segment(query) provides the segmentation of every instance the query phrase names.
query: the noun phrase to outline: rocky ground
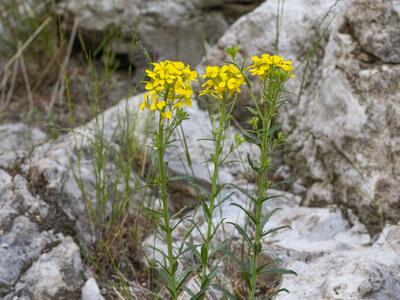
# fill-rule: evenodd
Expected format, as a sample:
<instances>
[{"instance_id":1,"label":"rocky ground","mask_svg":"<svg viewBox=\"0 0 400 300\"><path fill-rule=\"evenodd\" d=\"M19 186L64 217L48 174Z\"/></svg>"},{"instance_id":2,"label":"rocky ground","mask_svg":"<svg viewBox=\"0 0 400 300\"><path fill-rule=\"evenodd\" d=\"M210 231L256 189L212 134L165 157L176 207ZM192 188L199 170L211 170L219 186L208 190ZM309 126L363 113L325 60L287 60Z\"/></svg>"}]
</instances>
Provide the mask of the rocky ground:
<instances>
[{"instance_id":1,"label":"rocky ground","mask_svg":"<svg viewBox=\"0 0 400 300\"><path fill-rule=\"evenodd\" d=\"M201 70L205 63L215 64L224 62L224 47L239 43L243 58L262 52L274 52L277 46L280 54L294 61L296 78L288 87L293 92L280 115L280 122L287 136L286 148L276 156L276 169L272 177L278 179L293 175L297 179L283 190L271 190L277 196L265 209L282 208L267 226L290 225L292 230L280 232L264 241L268 256L282 259L285 267L298 273L298 277L284 276L280 285L290 290L291 294L281 294L275 299L334 300L370 299L387 300L400 298L400 171L400 53L400 1L368 0L288 0L281 13L278 35L275 28L279 1L240 0L236 1L217 0L115 1L68 0L58 2L58 14L65 19L66 28L70 28L78 16L84 37L95 45L109 27L116 27L124 37L114 47L134 62L138 73L145 66L143 54L127 52L133 26L137 28L137 35L152 57L159 59L179 57ZM97 118L85 125L54 139L41 130L22 123L9 123L0 126L0 257L0 299L112 299L103 289L96 273L84 262L85 244L92 242L91 229L87 219L86 205L76 175L77 162L87 199L96 198L96 179L91 144L99 124L104 124L104 141L112 149L121 149L121 121L132 115L135 122L134 138L140 146L150 143L144 132L148 131L145 113L136 115L142 94L138 94L107 110ZM202 110L201 103L195 103L184 129L194 174L198 183L205 189L209 187L208 166L202 163L212 149L211 145L197 140L207 137L211 125L206 111ZM196 207L193 190L182 184L171 185L171 196L174 212L184 209L184 214L192 215ZM220 181L235 183L251 189L248 165L223 167ZM225 217L227 221L244 222L245 216L229 204L233 202L247 204L242 195L227 188L222 192L233 196L223 204L218 218ZM189 170L182 149L171 148L168 153L169 172L183 176ZM240 241L238 234L227 225L218 234L221 240ZM246 114L243 108L248 104L243 96L236 111L237 125L246 123ZM232 284L232 272L225 266L221 266L220 279ZM128 184L142 184L143 174L138 168ZM143 193L132 196L131 215L135 215L135 206L143 200ZM134 289L141 284L131 282L136 297L146 297L146 289ZM254 149L245 143L241 147L241 154L258 155ZM107 161L107 174L112 174L117 167L115 161ZM154 238L150 235L143 242L144 246L151 244ZM178 229L176 240L182 238ZM234 139L234 127L229 141ZM193 233L191 239L195 240L199 237Z\"/></svg>"}]
</instances>

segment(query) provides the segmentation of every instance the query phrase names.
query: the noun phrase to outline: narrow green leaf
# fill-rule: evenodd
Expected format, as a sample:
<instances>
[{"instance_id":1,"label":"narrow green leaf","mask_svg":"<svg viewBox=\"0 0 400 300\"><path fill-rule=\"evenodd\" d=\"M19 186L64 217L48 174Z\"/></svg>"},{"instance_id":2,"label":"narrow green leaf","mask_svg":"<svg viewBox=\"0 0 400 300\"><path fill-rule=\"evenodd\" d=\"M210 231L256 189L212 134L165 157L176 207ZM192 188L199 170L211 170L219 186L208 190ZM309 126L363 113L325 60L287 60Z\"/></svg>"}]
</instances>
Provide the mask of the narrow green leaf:
<instances>
[{"instance_id":1,"label":"narrow green leaf","mask_svg":"<svg viewBox=\"0 0 400 300\"><path fill-rule=\"evenodd\" d=\"M175 274L177 270L179 265L178 261L175 260L173 263L173 274Z\"/></svg>"},{"instance_id":2,"label":"narrow green leaf","mask_svg":"<svg viewBox=\"0 0 400 300\"><path fill-rule=\"evenodd\" d=\"M248 134L243 134L244 139L249 143L259 146L260 146L258 139L254 136L252 136Z\"/></svg>"},{"instance_id":3,"label":"narrow green leaf","mask_svg":"<svg viewBox=\"0 0 400 300\"><path fill-rule=\"evenodd\" d=\"M191 274L195 272L197 268L199 268L200 265L196 264L198 265L194 265L185 269L179 277L178 280L177 290L180 291L185 283L186 283L187 279Z\"/></svg>"},{"instance_id":4,"label":"narrow green leaf","mask_svg":"<svg viewBox=\"0 0 400 300\"><path fill-rule=\"evenodd\" d=\"M182 222L187 220L191 218L191 216L187 216L181 219L172 227L171 228L171 232L173 232Z\"/></svg>"},{"instance_id":5,"label":"narrow green leaf","mask_svg":"<svg viewBox=\"0 0 400 300\"><path fill-rule=\"evenodd\" d=\"M229 222L227 223L233 225L238 232L246 241L251 248L255 248L254 247L252 240L250 238L247 234L239 225L232 222Z\"/></svg>"},{"instance_id":6,"label":"narrow green leaf","mask_svg":"<svg viewBox=\"0 0 400 300\"><path fill-rule=\"evenodd\" d=\"M180 175L178 176L173 176L169 178L169 182L180 181L185 180L189 181L194 182L197 180L195 177L187 175Z\"/></svg>"},{"instance_id":7,"label":"narrow green leaf","mask_svg":"<svg viewBox=\"0 0 400 300\"><path fill-rule=\"evenodd\" d=\"M153 217L159 217L163 215L158 211L155 210L148 207L144 207L144 209L143 207L144 211Z\"/></svg>"},{"instance_id":8,"label":"narrow green leaf","mask_svg":"<svg viewBox=\"0 0 400 300\"><path fill-rule=\"evenodd\" d=\"M284 269L278 268L268 268L266 269L260 270L260 273L278 274L281 275L293 275L297 276L297 273L291 270Z\"/></svg>"},{"instance_id":9,"label":"narrow green leaf","mask_svg":"<svg viewBox=\"0 0 400 300\"><path fill-rule=\"evenodd\" d=\"M191 252L197 260L199 262L201 262L201 255L200 253L197 249L196 245L192 244L194 243L188 242L187 241L187 245L186 245Z\"/></svg>"},{"instance_id":10,"label":"narrow green leaf","mask_svg":"<svg viewBox=\"0 0 400 300\"><path fill-rule=\"evenodd\" d=\"M253 250L255 255L259 255L257 254L261 253L262 249L262 246L260 242L256 242L258 243L254 243L254 245Z\"/></svg>"},{"instance_id":11,"label":"narrow green leaf","mask_svg":"<svg viewBox=\"0 0 400 300\"><path fill-rule=\"evenodd\" d=\"M215 207L219 207L221 205L226 201L230 199L232 196L233 194L234 196L235 192L232 192L230 193L223 198L217 203Z\"/></svg>"},{"instance_id":12,"label":"narrow green leaf","mask_svg":"<svg viewBox=\"0 0 400 300\"><path fill-rule=\"evenodd\" d=\"M206 219L207 219L211 218L211 216L207 203L206 204L203 200L201 204L202 205L203 213Z\"/></svg>"},{"instance_id":13,"label":"narrow green leaf","mask_svg":"<svg viewBox=\"0 0 400 300\"><path fill-rule=\"evenodd\" d=\"M169 270L166 270L161 264L161 268L157 268L157 270L160 275L164 280L165 282L166 280L167 285L170 286L172 282L172 278L168 271Z\"/></svg>"},{"instance_id":14,"label":"narrow green leaf","mask_svg":"<svg viewBox=\"0 0 400 300\"><path fill-rule=\"evenodd\" d=\"M257 199L247 192L245 189L241 188L234 184L228 183L227 182L226 186L230 186L239 191L254 202L258 201L257 200Z\"/></svg>"},{"instance_id":15,"label":"narrow green leaf","mask_svg":"<svg viewBox=\"0 0 400 300\"><path fill-rule=\"evenodd\" d=\"M214 237L214 236L216 233L218 229L223 223L225 220L225 218L221 218L223 219L219 220L213 231L211 235L211 241Z\"/></svg>"},{"instance_id":16,"label":"narrow green leaf","mask_svg":"<svg viewBox=\"0 0 400 300\"><path fill-rule=\"evenodd\" d=\"M232 204L229 205L231 206L235 206L242 210L249 218L252 222L253 225L256 225L257 223L257 222L254 216L250 211L246 209L242 206L241 205L236 203L232 203Z\"/></svg>"},{"instance_id":17,"label":"narrow green leaf","mask_svg":"<svg viewBox=\"0 0 400 300\"><path fill-rule=\"evenodd\" d=\"M250 158L250 154L248 152L247 154L247 160L250 166L255 172L260 173L261 171L261 167L256 165L256 162Z\"/></svg>"},{"instance_id":18,"label":"narrow green leaf","mask_svg":"<svg viewBox=\"0 0 400 300\"><path fill-rule=\"evenodd\" d=\"M149 248L156 252L160 254L165 258L168 258L168 255L161 250L156 247L155 247L151 245L147 247L149 247Z\"/></svg>"},{"instance_id":19,"label":"narrow green leaf","mask_svg":"<svg viewBox=\"0 0 400 300\"><path fill-rule=\"evenodd\" d=\"M274 228L273 228L265 232L264 231L262 235L263 237L268 235L270 234L286 228L291 229L293 229L289 226L291 225L285 225L281 226L278 227Z\"/></svg>"},{"instance_id":20,"label":"narrow green leaf","mask_svg":"<svg viewBox=\"0 0 400 300\"><path fill-rule=\"evenodd\" d=\"M286 293L290 294L289 290L286 289L286 288L282 288L278 290L273 292L272 295L273 296L277 295L282 292L286 292Z\"/></svg>"},{"instance_id":21,"label":"narrow green leaf","mask_svg":"<svg viewBox=\"0 0 400 300\"><path fill-rule=\"evenodd\" d=\"M217 245L211 249L210 253L210 257L212 257L217 254L221 252L224 253L224 251L227 247L229 242L228 240L226 241L225 241L217 243Z\"/></svg>"}]
</instances>

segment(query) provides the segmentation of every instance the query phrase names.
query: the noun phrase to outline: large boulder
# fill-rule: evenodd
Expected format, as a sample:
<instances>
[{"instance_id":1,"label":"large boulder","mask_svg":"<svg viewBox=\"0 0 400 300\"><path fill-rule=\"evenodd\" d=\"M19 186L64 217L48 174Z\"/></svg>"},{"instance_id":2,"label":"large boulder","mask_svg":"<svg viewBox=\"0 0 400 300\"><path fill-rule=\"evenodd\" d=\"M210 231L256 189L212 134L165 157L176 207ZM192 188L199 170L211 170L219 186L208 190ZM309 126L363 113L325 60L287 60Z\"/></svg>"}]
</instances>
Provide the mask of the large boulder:
<instances>
[{"instance_id":1,"label":"large boulder","mask_svg":"<svg viewBox=\"0 0 400 300\"><path fill-rule=\"evenodd\" d=\"M343 9L332 28L320 65L299 104L297 116L290 133L289 150L285 160L291 164L302 181L308 188L306 195L306 203L313 205L334 202L353 209L373 233L380 228L383 220L387 218L396 221L400 220L400 190L397 183L400 179L399 160L400 140L397 134L400 128L399 118L400 114L400 85L398 79L400 72L400 65L396 64L400 41L394 31L399 32L399 13L393 8L393 2L381 1L350 1ZM382 50L381 40L385 42Z\"/></svg>"},{"instance_id":2,"label":"large boulder","mask_svg":"<svg viewBox=\"0 0 400 300\"><path fill-rule=\"evenodd\" d=\"M398 167L400 143L398 138L400 105L399 64L399 1L353 1L345 2L329 1L292 1L285 6L280 17L278 53L293 60L297 79L288 82L288 89L295 95L289 95L287 104L280 114L280 123L287 134L288 140L283 159L284 163L290 167L298 179L296 187L298 192L304 193L304 204L318 206L336 203L353 210L369 228L370 232L376 232L384 219L400 220L400 191L398 183L400 174ZM276 1L267 1L252 12L242 17L228 30L211 51L214 63L221 63L224 59L223 49L233 44L242 45L241 53L245 58L261 52L274 52L276 44ZM237 112L237 117L245 122L246 118L242 108L249 104L244 97Z\"/></svg>"}]
</instances>

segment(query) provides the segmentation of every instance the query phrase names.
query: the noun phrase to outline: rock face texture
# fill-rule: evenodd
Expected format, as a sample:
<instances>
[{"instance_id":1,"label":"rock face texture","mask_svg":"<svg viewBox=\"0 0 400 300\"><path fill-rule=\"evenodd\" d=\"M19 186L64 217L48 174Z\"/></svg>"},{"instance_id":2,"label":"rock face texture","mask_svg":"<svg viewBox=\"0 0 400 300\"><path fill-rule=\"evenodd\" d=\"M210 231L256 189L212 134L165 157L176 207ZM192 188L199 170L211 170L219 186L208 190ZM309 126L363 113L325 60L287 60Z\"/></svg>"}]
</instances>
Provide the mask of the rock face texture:
<instances>
[{"instance_id":1,"label":"rock face texture","mask_svg":"<svg viewBox=\"0 0 400 300\"><path fill-rule=\"evenodd\" d=\"M366 1L342 2L333 1L293 1L285 7L282 14L278 44L279 53L293 60L298 78L290 83L288 89L296 94L288 97L288 104L280 117L280 121L288 136L287 148L284 153L285 163L291 167L305 189L304 204L318 206L335 203L352 208L369 227L371 231L376 231L384 219L398 221L400 217L400 189L396 183L399 179L399 150L400 142L396 133L399 132L399 110L400 88L398 79L400 67L398 60L399 42L399 1ZM224 60L223 49L232 44L242 45L241 54L246 57L266 51L274 53L277 37L274 31L276 18L277 5L276 1L266 1L254 11L242 17L231 27L211 50L210 55L216 64ZM243 107L249 104L243 99ZM239 111L238 116L243 116L243 111Z\"/></svg>"},{"instance_id":2,"label":"rock face texture","mask_svg":"<svg viewBox=\"0 0 400 300\"><path fill-rule=\"evenodd\" d=\"M47 228L51 224L50 220L54 212L50 206L39 197L30 193L28 183L22 176L18 175L12 178L5 171L0 171L2 182L0 186L0 295L1 299L52 299L56 298L75 299L80 295L80 288L84 281L84 268L81 261L79 248L70 237L64 236L61 232L55 233L52 228Z\"/></svg>"},{"instance_id":3,"label":"rock face texture","mask_svg":"<svg viewBox=\"0 0 400 300\"><path fill-rule=\"evenodd\" d=\"M0 298L8 300L21 299L80 299L81 289L87 278L86 268L82 263L79 247L67 233L74 233L68 229L68 224L64 222L59 213L62 213L56 205L32 191L32 182L28 182L24 176L23 172L10 166L29 164L30 155L40 143L44 144L47 139L46 135L38 129L28 129L27 125L19 124L0 126L0 133L7 143L2 143L0 152L1 162L0 175ZM15 175L11 174L18 172L22 173Z\"/></svg>"},{"instance_id":4,"label":"rock face texture","mask_svg":"<svg viewBox=\"0 0 400 300\"><path fill-rule=\"evenodd\" d=\"M381 299L397 299L400 292L399 248L400 242L400 231L398 226L386 226L380 237L371 247L352 250L339 251L322 257L315 260L309 264L299 261L290 263L288 267L298 271L305 276L291 277L286 277L283 281L283 285L293 292L291 294L281 295L278 299L282 300L301 299Z\"/></svg>"},{"instance_id":5,"label":"rock face texture","mask_svg":"<svg viewBox=\"0 0 400 300\"><path fill-rule=\"evenodd\" d=\"M292 148L287 157L287 161L293 161L296 170L304 170L299 175L309 188L305 201L309 204L335 202L351 208L358 214L362 221L370 226L370 230L374 231L381 226L383 219L390 219L397 222L400 218L400 189L394 182L398 181L400 174L398 169L400 141L397 134L399 130L399 110L400 88L398 79L400 68L396 57L399 46L399 36L391 32L399 32L399 14L394 8L392 2L382 1L354 1L345 5L332 27L319 67L299 104L297 119L290 134L290 144Z\"/></svg>"},{"instance_id":6,"label":"rock face texture","mask_svg":"<svg viewBox=\"0 0 400 300\"><path fill-rule=\"evenodd\" d=\"M83 276L82 272L83 268L81 260L79 247L73 242L71 238L67 238L60 244L47 253L45 253L36 261L32 265L24 274L20 279L16 286L16 294L22 297L32 295L37 299L47 299L64 298L77 299L81 293L81 287L83 283Z\"/></svg>"},{"instance_id":7,"label":"rock face texture","mask_svg":"<svg viewBox=\"0 0 400 300\"><path fill-rule=\"evenodd\" d=\"M351 300L362 299L396 299L400 292L400 266L398 262L398 253L387 249L373 248L361 249L337 252L320 258L311 263L305 263L299 261L289 264L289 268L297 270L302 275L295 278L286 277L282 284L290 290L291 294L278 296L278 299L283 300L308 299L347 299Z\"/></svg>"},{"instance_id":8,"label":"rock face texture","mask_svg":"<svg viewBox=\"0 0 400 300\"><path fill-rule=\"evenodd\" d=\"M374 1L359 1L354 2L346 13L346 20L353 31L353 36L359 44L362 49L383 63L392 64L396 64L400 63L400 52L399 47L400 43L400 39L398 30L400 25L399 9L399 5L398 1L387 2L382 0ZM364 14L355 13L364 10Z\"/></svg>"},{"instance_id":9,"label":"rock face texture","mask_svg":"<svg viewBox=\"0 0 400 300\"><path fill-rule=\"evenodd\" d=\"M0 168L11 169L18 167L17 165L22 163L24 159L30 151L31 153L35 147L46 141L47 137L45 133L39 129L35 128L31 129L25 124L19 123L14 124L8 124L0 125L0 141L4 141L0 148Z\"/></svg>"}]
</instances>

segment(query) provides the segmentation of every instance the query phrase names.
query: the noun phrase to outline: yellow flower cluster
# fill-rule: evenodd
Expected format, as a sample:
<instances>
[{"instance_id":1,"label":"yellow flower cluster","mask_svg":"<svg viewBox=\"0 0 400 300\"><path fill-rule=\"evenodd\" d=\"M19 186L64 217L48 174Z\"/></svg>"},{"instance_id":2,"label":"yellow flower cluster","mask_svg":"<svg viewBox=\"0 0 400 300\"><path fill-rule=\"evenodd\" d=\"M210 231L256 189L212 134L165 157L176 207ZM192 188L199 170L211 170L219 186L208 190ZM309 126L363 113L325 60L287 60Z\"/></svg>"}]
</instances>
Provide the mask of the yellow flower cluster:
<instances>
[{"instance_id":1,"label":"yellow flower cluster","mask_svg":"<svg viewBox=\"0 0 400 300\"><path fill-rule=\"evenodd\" d=\"M290 73L293 69L292 62L291 60L286 60L282 57L277 55L262 54L261 56L255 56L251 57L253 64L249 67L251 75L259 76L265 78L268 74L268 70L273 70L275 66L276 68L283 70L287 75L288 73L291 77L295 77Z\"/></svg>"},{"instance_id":2,"label":"yellow flower cluster","mask_svg":"<svg viewBox=\"0 0 400 300\"><path fill-rule=\"evenodd\" d=\"M239 68L232 64L229 65L225 65L221 67L217 66L206 66L205 74L201 76L205 79L209 79L202 85L203 90L200 92L200 96L205 95L212 95L218 99L223 100L226 95L231 96L235 94L240 93L240 87L244 82L244 77L241 72Z\"/></svg>"},{"instance_id":3,"label":"yellow flower cluster","mask_svg":"<svg viewBox=\"0 0 400 300\"><path fill-rule=\"evenodd\" d=\"M185 65L183 62L166 60L159 63L153 63L153 70L145 70L150 80L144 82L146 83L145 88L148 92L144 96L144 100L140 106L140 110L147 108L153 111L159 110L162 117L169 119L172 117L174 110L186 106L191 108L193 90L191 84L192 81L196 81L198 76L197 72L191 70L189 65Z\"/></svg>"}]
</instances>

